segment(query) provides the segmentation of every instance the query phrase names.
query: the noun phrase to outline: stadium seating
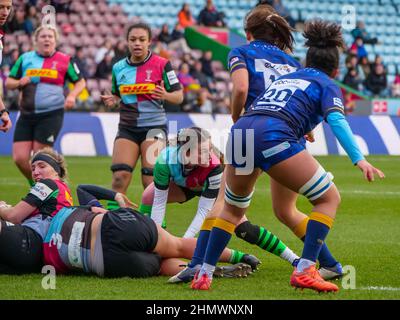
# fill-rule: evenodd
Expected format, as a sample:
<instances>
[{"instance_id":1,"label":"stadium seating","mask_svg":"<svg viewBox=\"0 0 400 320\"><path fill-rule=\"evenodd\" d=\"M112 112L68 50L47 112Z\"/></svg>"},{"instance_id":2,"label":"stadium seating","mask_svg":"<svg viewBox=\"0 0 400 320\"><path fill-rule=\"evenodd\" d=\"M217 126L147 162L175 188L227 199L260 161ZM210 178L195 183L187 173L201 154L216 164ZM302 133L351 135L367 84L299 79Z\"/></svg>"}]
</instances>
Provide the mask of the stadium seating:
<instances>
[{"instance_id":1,"label":"stadium seating","mask_svg":"<svg viewBox=\"0 0 400 320\"><path fill-rule=\"evenodd\" d=\"M363 20L366 24L369 33L379 39L380 44L374 46L366 45L372 61L376 54L382 55L384 63L388 66L389 75L393 77L396 67L400 70L400 0L354 0L350 2L346 0L298 0L294 1L282 1L295 20L301 19L306 20L317 17L342 23L347 10L352 10L349 3L355 8L356 20ZM145 5L140 0L107 0L110 5L120 5L129 16L139 16L147 21L151 21L152 25L158 28L164 23L170 24L170 29L176 22L176 17L183 1L175 0L148 0ZM227 25L231 28L242 29L245 13L258 1L254 0L214 0L217 9L225 12ZM306 50L303 45L304 41L300 33L295 34L296 43L295 52L297 56L304 57ZM186 0L190 5L195 18L204 6L204 0ZM344 36L347 45L351 45L353 38L350 33L352 27L344 29Z\"/></svg>"},{"instance_id":2,"label":"stadium seating","mask_svg":"<svg viewBox=\"0 0 400 320\"><path fill-rule=\"evenodd\" d=\"M114 45L123 37L127 26L142 19L150 23L156 34L164 23L168 24L171 30L177 22L177 13L181 9L183 2L189 3L194 17L197 17L200 11L204 6L205 0L149 0L145 2L137 0L71 0L71 14L57 13L57 23L61 32L62 51L74 56L76 47L82 47L87 61L89 74L93 75L96 68L94 58L98 48L102 46L106 38ZM317 17L342 23L346 13L354 8L356 15L356 20L363 20L370 34L379 39L379 43L375 45L365 44L369 60L373 61L376 54L381 55L388 72L388 84L392 81L396 72L400 71L400 0L351 0L352 8L347 0L282 0L295 20L305 20ZM217 9L225 13L228 27L243 33L243 19L245 15L255 4L258 0L214 0ZM7 34L6 42L17 45L21 48L30 42L30 37L20 31L13 34ZM88 86L94 101L100 102L100 94L105 88L105 84L98 80L90 79ZM296 42L295 53L300 59L304 58L306 51L303 38L300 32L294 32ZM214 62L214 69L218 75L217 84L218 91L226 88L227 74L218 70L222 67ZM353 39L351 32L353 26L344 29L344 36L347 46L352 45ZM171 56L172 66L177 69L181 63L178 57ZM192 55L197 61L200 57L201 52L193 51ZM341 74L345 75L346 69L343 60L341 66ZM16 4L23 4L24 0L17 0Z\"/></svg>"}]
</instances>

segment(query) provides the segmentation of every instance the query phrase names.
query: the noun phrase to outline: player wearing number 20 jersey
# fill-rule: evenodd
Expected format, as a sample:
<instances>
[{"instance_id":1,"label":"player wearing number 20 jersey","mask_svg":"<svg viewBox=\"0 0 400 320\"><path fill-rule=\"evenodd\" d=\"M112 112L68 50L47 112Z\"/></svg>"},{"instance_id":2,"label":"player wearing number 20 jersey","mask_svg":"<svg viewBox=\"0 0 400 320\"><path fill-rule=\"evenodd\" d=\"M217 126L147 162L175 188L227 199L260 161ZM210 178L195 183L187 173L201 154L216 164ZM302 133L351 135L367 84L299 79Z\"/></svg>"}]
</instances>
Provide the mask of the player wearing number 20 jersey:
<instances>
[{"instance_id":1,"label":"player wearing number 20 jersey","mask_svg":"<svg viewBox=\"0 0 400 320\"><path fill-rule=\"evenodd\" d=\"M261 40L256 40L232 50L231 51L228 58L229 64L229 70L231 74L237 70L245 67L249 73L249 87L245 107L246 111L253 101L279 77L293 72L301 68L301 64L291 56L280 49L276 46Z\"/></svg>"},{"instance_id":2,"label":"player wearing number 20 jersey","mask_svg":"<svg viewBox=\"0 0 400 320\"><path fill-rule=\"evenodd\" d=\"M255 150L255 166L267 171L271 166L290 157L304 149L304 145L300 142L305 134L314 129L321 121L329 119L330 114L337 113L344 115L343 97L339 87L325 73L313 68L305 68L296 72L281 77L272 83L253 103L248 109L240 121L235 124L231 129L244 128L255 128L255 136L258 137ZM357 147L353 151L350 147L348 152L355 163L363 158Z\"/></svg>"}]
</instances>

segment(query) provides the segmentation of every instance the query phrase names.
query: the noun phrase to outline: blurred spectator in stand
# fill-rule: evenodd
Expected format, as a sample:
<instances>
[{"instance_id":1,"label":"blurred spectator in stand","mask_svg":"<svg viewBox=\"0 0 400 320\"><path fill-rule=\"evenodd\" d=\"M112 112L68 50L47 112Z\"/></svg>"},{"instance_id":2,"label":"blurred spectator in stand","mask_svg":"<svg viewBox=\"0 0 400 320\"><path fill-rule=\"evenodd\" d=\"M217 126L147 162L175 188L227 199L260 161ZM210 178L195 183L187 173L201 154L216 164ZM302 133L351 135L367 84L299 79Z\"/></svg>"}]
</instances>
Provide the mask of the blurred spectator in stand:
<instances>
[{"instance_id":1,"label":"blurred spectator in stand","mask_svg":"<svg viewBox=\"0 0 400 320\"><path fill-rule=\"evenodd\" d=\"M182 59L182 63L186 63L190 66L193 66L195 61L194 60L191 54L190 53L186 53L182 56L181 61Z\"/></svg>"},{"instance_id":2,"label":"blurred spectator in stand","mask_svg":"<svg viewBox=\"0 0 400 320\"><path fill-rule=\"evenodd\" d=\"M57 13L64 13L69 14L72 12L70 8L71 4L72 4L72 0L51 0L50 3L53 7L54 6Z\"/></svg>"},{"instance_id":3,"label":"blurred spectator in stand","mask_svg":"<svg viewBox=\"0 0 400 320\"><path fill-rule=\"evenodd\" d=\"M214 74L211 63L212 63L212 53L211 51L207 51L205 52L204 52L202 57L200 60L202 64L202 71L206 76L210 78L210 82L214 78Z\"/></svg>"},{"instance_id":4,"label":"blurred spectator in stand","mask_svg":"<svg viewBox=\"0 0 400 320\"><path fill-rule=\"evenodd\" d=\"M175 24L174 28L171 34L171 38L173 42L174 41L179 40L184 38L184 34L183 29L179 23Z\"/></svg>"},{"instance_id":5,"label":"blurred spectator in stand","mask_svg":"<svg viewBox=\"0 0 400 320\"><path fill-rule=\"evenodd\" d=\"M367 95L378 96L386 96L388 92L387 87L387 78L383 65L376 65L375 67L370 73L365 81L365 86Z\"/></svg>"},{"instance_id":6,"label":"blurred spectator in stand","mask_svg":"<svg viewBox=\"0 0 400 320\"><path fill-rule=\"evenodd\" d=\"M365 44L374 44L378 43L378 40L375 36L374 38L370 36L365 27L365 25L363 21L358 21L356 25L356 28L351 31L351 33L354 39L361 38Z\"/></svg>"},{"instance_id":7,"label":"blurred spectator in stand","mask_svg":"<svg viewBox=\"0 0 400 320\"><path fill-rule=\"evenodd\" d=\"M289 24L292 28L295 28L296 21L292 18L289 11L283 4L281 0L273 0L272 5L279 15L285 18L285 19Z\"/></svg>"},{"instance_id":8,"label":"blurred spectator in stand","mask_svg":"<svg viewBox=\"0 0 400 320\"><path fill-rule=\"evenodd\" d=\"M191 111L196 112L209 114L213 113L213 105L211 100L211 96L207 89L202 88L199 92L197 98L196 103Z\"/></svg>"},{"instance_id":9,"label":"blurred spectator in stand","mask_svg":"<svg viewBox=\"0 0 400 320\"><path fill-rule=\"evenodd\" d=\"M196 22L192 15L189 4L188 3L184 3L181 9L178 14L178 22L182 29L183 28L193 26Z\"/></svg>"},{"instance_id":10,"label":"blurred spectator in stand","mask_svg":"<svg viewBox=\"0 0 400 320\"><path fill-rule=\"evenodd\" d=\"M268 5L272 6L274 1L272 0L259 0L257 4L256 5L256 6L261 5L267 4Z\"/></svg>"},{"instance_id":11,"label":"blurred spectator in stand","mask_svg":"<svg viewBox=\"0 0 400 320\"><path fill-rule=\"evenodd\" d=\"M168 24L163 24L160 32L158 36L158 41L162 42L160 43L169 44L172 40L172 38L170 34Z\"/></svg>"},{"instance_id":12,"label":"blurred spectator in stand","mask_svg":"<svg viewBox=\"0 0 400 320\"><path fill-rule=\"evenodd\" d=\"M26 20L29 21L29 22L33 29L34 30L39 26L40 22L38 15L37 9L35 6L31 5L26 5L25 9L26 11Z\"/></svg>"},{"instance_id":13,"label":"blurred spectator in stand","mask_svg":"<svg viewBox=\"0 0 400 320\"><path fill-rule=\"evenodd\" d=\"M357 72L361 80L365 80L364 72L361 67L359 63L358 57L354 54L351 54L347 55L345 63L347 70L351 69L355 69Z\"/></svg>"},{"instance_id":14,"label":"blurred spectator in stand","mask_svg":"<svg viewBox=\"0 0 400 320\"><path fill-rule=\"evenodd\" d=\"M395 97L400 97L400 72L397 72L397 73L394 80L391 88L392 96Z\"/></svg>"},{"instance_id":15,"label":"blurred spectator in stand","mask_svg":"<svg viewBox=\"0 0 400 320\"><path fill-rule=\"evenodd\" d=\"M184 100L182 103L182 107L184 111L192 111L196 100L198 96L198 92L200 88L199 83L190 75L189 71L190 71L188 63L182 63L180 67L177 75L178 79L183 87L184 93Z\"/></svg>"},{"instance_id":16,"label":"blurred spectator in stand","mask_svg":"<svg viewBox=\"0 0 400 320\"><path fill-rule=\"evenodd\" d=\"M356 52L358 58L361 59L368 56L368 54L365 48L363 40L361 37L357 37L352 45L350 49L351 52Z\"/></svg>"},{"instance_id":17,"label":"blurred spectator in stand","mask_svg":"<svg viewBox=\"0 0 400 320\"><path fill-rule=\"evenodd\" d=\"M343 83L348 86L355 90L362 90L362 80L359 75L357 69L354 68L350 68L345 76L343 80Z\"/></svg>"},{"instance_id":18,"label":"blurred spectator in stand","mask_svg":"<svg viewBox=\"0 0 400 320\"><path fill-rule=\"evenodd\" d=\"M106 40L101 48L99 48L95 56L95 61L97 65L101 63L106 55L107 54L111 55L113 59L114 55L113 46L111 41L110 40Z\"/></svg>"},{"instance_id":19,"label":"blurred spectator in stand","mask_svg":"<svg viewBox=\"0 0 400 320\"><path fill-rule=\"evenodd\" d=\"M26 20L26 15L25 8L22 6L16 8L14 17L12 19L10 23L6 25L7 34L8 33L13 33L19 31L21 31L25 33L30 35L33 31L33 26L30 20Z\"/></svg>"},{"instance_id":20,"label":"blurred spectator in stand","mask_svg":"<svg viewBox=\"0 0 400 320\"><path fill-rule=\"evenodd\" d=\"M365 79L367 78L371 71L370 63L369 62L367 57L366 56L362 58L361 59L359 62L360 68L361 66L362 74L362 78Z\"/></svg>"},{"instance_id":21,"label":"blurred spectator in stand","mask_svg":"<svg viewBox=\"0 0 400 320\"><path fill-rule=\"evenodd\" d=\"M13 66L18 59L20 54L19 55L19 51L16 47L15 49L13 49L6 54L3 59L2 65L8 65L9 67Z\"/></svg>"},{"instance_id":22,"label":"blurred spectator in stand","mask_svg":"<svg viewBox=\"0 0 400 320\"><path fill-rule=\"evenodd\" d=\"M206 88L207 90L211 90L210 89L209 83L207 77L202 70L202 65L201 61L196 61L193 66L190 73L192 76L192 77L196 79L201 86L202 88Z\"/></svg>"},{"instance_id":23,"label":"blurred spectator in stand","mask_svg":"<svg viewBox=\"0 0 400 320\"><path fill-rule=\"evenodd\" d=\"M109 79L111 76L112 69L113 63L112 65L113 54L109 53L107 53L103 59L97 67L95 74L95 78L104 79Z\"/></svg>"},{"instance_id":24,"label":"blurred spectator in stand","mask_svg":"<svg viewBox=\"0 0 400 320\"><path fill-rule=\"evenodd\" d=\"M74 59L74 61L77 65L79 70L81 71L82 77L86 79L89 77L88 70L88 66L87 61L86 61L84 52L82 47L77 47Z\"/></svg>"},{"instance_id":25,"label":"blurred spectator in stand","mask_svg":"<svg viewBox=\"0 0 400 320\"><path fill-rule=\"evenodd\" d=\"M168 46L170 50L179 51L178 54L190 53L191 50L187 44L186 40L183 33L182 27L178 24L176 24L171 34L171 41Z\"/></svg>"},{"instance_id":26,"label":"blurred spectator in stand","mask_svg":"<svg viewBox=\"0 0 400 320\"><path fill-rule=\"evenodd\" d=\"M152 52L166 59L170 60L171 58L171 53L173 53L169 51L167 46L159 41L153 41L151 47Z\"/></svg>"},{"instance_id":27,"label":"blurred spectator in stand","mask_svg":"<svg viewBox=\"0 0 400 320\"><path fill-rule=\"evenodd\" d=\"M231 114L230 107L230 100L229 96L225 96L221 99L220 99L216 102L216 106L214 111L215 113L224 114Z\"/></svg>"},{"instance_id":28,"label":"blurred spectator in stand","mask_svg":"<svg viewBox=\"0 0 400 320\"><path fill-rule=\"evenodd\" d=\"M182 63L179 69L178 75L177 76L184 89L184 92L188 92L192 90L198 90L200 86L196 79L191 76L189 72L190 70L189 65L186 63Z\"/></svg>"},{"instance_id":29,"label":"blurred spectator in stand","mask_svg":"<svg viewBox=\"0 0 400 320\"><path fill-rule=\"evenodd\" d=\"M374 62L372 63L371 64L371 69L373 70L378 65L382 65L385 71L386 74L386 68L384 64L383 63L382 57L380 55L376 55L375 58Z\"/></svg>"},{"instance_id":30,"label":"blurred spectator in stand","mask_svg":"<svg viewBox=\"0 0 400 320\"><path fill-rule=\"evenodd\" d=\"M28 41L29 42L24 42L21 46L20 51L20 55L22 55L22 54L33 50L33 47L32 42Z\"/></svg>"},{"instance_id":31,"label":"blurred spectator in stand","mask_svg":"<svg viewBox=\"0 0 400 320\"><path fill-rule=\"evenodd\" d=\"M125 57L127 57L128 53L127 45L125 40L119 40L114 48L114 55L112 63L113 65L118 61L124 58Z\"/></svg>"},{"instance_id":32,"label":"blurred spectator in stand","mask_svg":"<svg viewBox=\"0 0 400 320\"><path fill-rule=\"evenodd\" d=\"M206 0L206 4L205 6L201 11L198 18L198 24L201 25L213 27L225 27L226 25L223 19L224 19L224 13L222 12L217 11L217 10L213 3L213 0Z\"/></svg>"}]
</instances>

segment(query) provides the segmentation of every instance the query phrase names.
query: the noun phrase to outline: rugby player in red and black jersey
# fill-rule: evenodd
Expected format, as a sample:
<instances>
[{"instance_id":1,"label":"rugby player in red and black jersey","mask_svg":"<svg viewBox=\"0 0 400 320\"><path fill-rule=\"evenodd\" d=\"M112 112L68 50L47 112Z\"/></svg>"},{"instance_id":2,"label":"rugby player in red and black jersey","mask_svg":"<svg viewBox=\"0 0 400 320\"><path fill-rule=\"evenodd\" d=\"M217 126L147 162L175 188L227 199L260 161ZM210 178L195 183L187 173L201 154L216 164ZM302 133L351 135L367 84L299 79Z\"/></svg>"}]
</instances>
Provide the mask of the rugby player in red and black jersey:
<instances>
[{"instance_id":1,"label":"rugby player in red and black jersey","mask_svg":"<svg viewBox=\"0 0 400 320\"><path fill-rule=\"evenodd\" d=\"M0 201L0 274L30 273L40 271L42 264L42 243L50 225L51 220L58 212L62 207L68 207L73 205L71 194L68 186L65 182L66 174L66 169L64 158L50 148L46 148L34 154L31 161L31 170L35 183L26 196L18 203L14 206L10 206L5 201Z\"/></svg>"}]
</instances>

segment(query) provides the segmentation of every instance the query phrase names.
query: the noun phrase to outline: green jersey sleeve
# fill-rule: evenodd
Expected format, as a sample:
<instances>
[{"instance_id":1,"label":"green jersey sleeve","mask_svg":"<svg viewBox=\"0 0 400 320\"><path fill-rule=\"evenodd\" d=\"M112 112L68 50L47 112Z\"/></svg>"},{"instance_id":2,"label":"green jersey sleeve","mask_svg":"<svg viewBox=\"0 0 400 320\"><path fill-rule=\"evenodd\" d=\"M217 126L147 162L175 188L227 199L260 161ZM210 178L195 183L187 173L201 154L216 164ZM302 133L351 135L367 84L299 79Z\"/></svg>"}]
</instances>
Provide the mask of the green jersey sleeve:
<instances>
[{"instance_id":1,"label":"green jersey sleeve","mask_svg":"<svg viewBox=\"0 0 400 320\"><path fill-rule=\"evenodd\" d=\"M82 79L81 71L80 70L75 61L71 59L70 63L69 63L66 75L66 80L67 78L70 82L75 83Z\"/></svg>"},{"instance_id":2,"label":"green jersey sleeve","mask_svg":"<svg viewBox=\"0 0 400 320\"><path fill-rule=\"evenodd\" d=\"M15 63L11 69L9 76L11 78L17 79L21 79L22 77L22 69L23 55L21 55Z\"/></svg>"},{"instance_id":3,"label":"green jersey sleeve","mask_svg":"<svg viewBox=\"0 0 400 320\"><path fill-rule=\"evenodd\" d=\"M169 167L165 160L163 159L163 155L161 154L157 159L153 171L154 183L157 188L161 190L165 190L168 189L170 180L170 172Z\"/></svg>"},{"instance_id":4,"label":"green jersey sleeve","mask_svg":"<svg viewBox=\"0 0 400 320\"><path fill-rule=\"evenodd\" d=\"M164 86L167 92L173 92L182 89L182 87L172 67L170 62L167 62L167 63L164 68L163 72L163 76Z\"/></svg>"}]
</instances>

